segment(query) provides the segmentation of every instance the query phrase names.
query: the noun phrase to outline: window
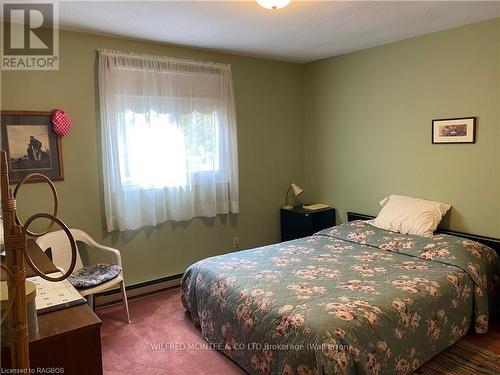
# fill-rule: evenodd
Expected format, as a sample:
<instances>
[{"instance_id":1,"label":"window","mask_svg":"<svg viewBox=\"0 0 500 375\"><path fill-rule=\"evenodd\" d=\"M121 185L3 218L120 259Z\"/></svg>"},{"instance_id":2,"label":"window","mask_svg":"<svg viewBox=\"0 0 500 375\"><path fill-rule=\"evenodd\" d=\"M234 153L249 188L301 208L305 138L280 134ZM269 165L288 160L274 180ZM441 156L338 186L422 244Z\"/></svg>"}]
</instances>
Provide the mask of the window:
<instances>
[{"instance_id":1,"label":"window","mask_svg":"<svg viewBox=\"0 0 500 375\"><path fill-rule=\"evenodd\" d=\"M235 109L230 67L225 65L199 63L154 57L131 55L101 50L99 54L99 86L101 109L104 187L106 216L108 230L136 229L145 225L152 225L169 220L186 220L196 216L214 216L219 213L238 212L238 177Z\"/></svg>"},{"instance_id":2,"label":"window","mask_svg":"<svg viewBox=\"0 0 500 375\"><path fill-rule=\"evenodd\" d=\"M203 176L214 174L219 182L226 180L220 169L220 142L218 125L216 113L204 114L197 112L181 116L178 126L170 115L153 112L148 114L136 113L128 110L123 112L125 127L124 141L120 146L120 172L122 181L131 187L135 186L143 188L191 187L204 181ZM188 184L187 178L189 174L194 180L194 184Z\"/></svg>"}]
</instances>

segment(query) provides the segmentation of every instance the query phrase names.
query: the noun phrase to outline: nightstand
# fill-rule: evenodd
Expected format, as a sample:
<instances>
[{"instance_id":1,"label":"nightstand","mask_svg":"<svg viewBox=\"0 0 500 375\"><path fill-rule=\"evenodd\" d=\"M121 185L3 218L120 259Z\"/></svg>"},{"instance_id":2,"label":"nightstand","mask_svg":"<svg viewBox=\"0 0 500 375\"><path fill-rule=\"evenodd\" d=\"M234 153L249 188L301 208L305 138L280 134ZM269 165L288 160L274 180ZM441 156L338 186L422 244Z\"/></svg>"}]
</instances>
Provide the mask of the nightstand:
<instances>
[{"instance_id":1,"label":"nightstand","mask_svg":"<svg viewBox=\"0 0 500 375\"><path fill-rule=\"evenodd\" d=\"M287 241L303 237L309 236L321 230L335 225L335 208L326 208L312 211L303 209L302 206L297 206L291 209L287 209L281 208L280 214L281 218L281 241Z\"/></svg>"}]
</instances>

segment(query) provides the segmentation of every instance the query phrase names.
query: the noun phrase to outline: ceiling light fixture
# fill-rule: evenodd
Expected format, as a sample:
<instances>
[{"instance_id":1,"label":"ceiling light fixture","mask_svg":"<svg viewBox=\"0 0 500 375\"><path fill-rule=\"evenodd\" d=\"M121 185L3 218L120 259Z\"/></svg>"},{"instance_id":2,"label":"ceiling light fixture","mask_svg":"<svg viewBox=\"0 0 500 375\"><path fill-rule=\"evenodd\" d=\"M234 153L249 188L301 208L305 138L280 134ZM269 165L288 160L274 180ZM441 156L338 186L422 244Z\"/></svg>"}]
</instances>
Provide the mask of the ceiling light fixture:
<instances>
[{"instance_id":1,"label":"ceiling light fixture","mask_svg":"<svg viewBox=\"0 0 500 375\"><path fill-rule=\"evenodd\" d=\"M274 10L282 8L286 6L290 3L290 0L256 0L258 4L264 8Z\"/></svg>"}]
</instances>

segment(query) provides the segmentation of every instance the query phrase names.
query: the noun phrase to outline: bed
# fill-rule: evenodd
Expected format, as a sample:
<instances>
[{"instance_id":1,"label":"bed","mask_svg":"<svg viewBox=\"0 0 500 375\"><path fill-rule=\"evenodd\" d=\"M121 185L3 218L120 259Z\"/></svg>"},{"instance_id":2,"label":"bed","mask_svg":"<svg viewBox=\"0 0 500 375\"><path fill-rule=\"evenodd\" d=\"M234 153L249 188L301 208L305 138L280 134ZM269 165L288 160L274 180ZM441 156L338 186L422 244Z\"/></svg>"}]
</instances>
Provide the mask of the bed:
<instances>
[{"instance_id":1,"label":"bed","mask_svg":"<svg viewBox=\"0 0 500 375\"><path fill-rule=\"evenodd\" d=\"M408 374L461 338L471 329L484 334L488 329L488 322L495 310L493 294L498 281L500 264L498 254L491 248L474 240L484 240L488 245L497 246L500 241L476 236L471 239L441 232L431 238L400 234L379 229L366 223L367 216L350 214L350 222L318 232L312 236L296 240L204 259L189 267L182 280L181 296L184 307L190 312L193 323L200 326L202 335L211 347L224 353L250 374Z\"/></svg>"}]
</instances>

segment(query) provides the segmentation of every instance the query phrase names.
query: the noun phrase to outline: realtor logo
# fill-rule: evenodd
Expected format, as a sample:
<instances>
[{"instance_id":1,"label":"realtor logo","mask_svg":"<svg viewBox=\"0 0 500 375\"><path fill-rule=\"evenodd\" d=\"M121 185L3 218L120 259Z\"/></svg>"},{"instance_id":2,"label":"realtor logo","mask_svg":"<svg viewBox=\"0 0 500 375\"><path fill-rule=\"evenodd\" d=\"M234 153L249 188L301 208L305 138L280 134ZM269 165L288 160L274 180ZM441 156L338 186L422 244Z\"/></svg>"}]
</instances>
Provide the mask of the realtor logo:
<instances>
[{"instance_id":1,"label":"realtor logo","mask_svg":"<svg viewBox=\"0 0 500 375\"><path fill-rule=\"evenodd\" d=\"M2 9L3 32L2 45L1 68L7 70L57 70L59 67L58 51L59 53L58 22L57 3L38 2L32 3L8 2L4 2Z\"/></svg>"}]
</instances>

